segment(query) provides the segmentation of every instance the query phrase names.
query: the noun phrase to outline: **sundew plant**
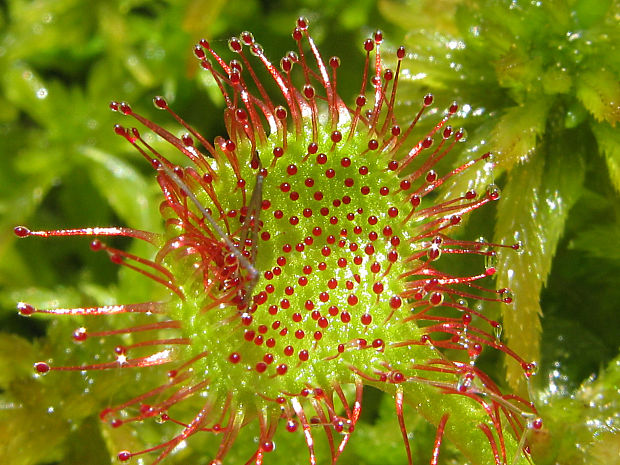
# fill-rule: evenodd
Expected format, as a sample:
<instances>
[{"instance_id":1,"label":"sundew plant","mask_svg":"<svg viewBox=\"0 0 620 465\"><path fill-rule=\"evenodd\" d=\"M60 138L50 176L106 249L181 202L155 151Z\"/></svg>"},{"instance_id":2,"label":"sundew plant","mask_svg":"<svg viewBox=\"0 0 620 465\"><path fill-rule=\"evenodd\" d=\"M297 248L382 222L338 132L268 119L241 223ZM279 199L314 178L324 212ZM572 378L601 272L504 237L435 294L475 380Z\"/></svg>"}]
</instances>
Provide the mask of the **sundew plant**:
<instances>
[{"instance_id":1,"label":"sundew plant","mask_svg":"<svg viewBox=\"0 0 620 465\"><path fill-rule=\"evenodd\" d=\"M120 2L90 9L68 3L11 4L6 10L1 59L8 70L3 80L3 185L1 391L0 459L6 463L306 463L613 463L617 460L618 376L615 301L617 181L618 64L613 55L619 7L611 1L589 8L579 2L557 5L511 2L363 2L354 8L338 2L323 8L193 1L183 5Z\"/></svg>"}]
</instances>

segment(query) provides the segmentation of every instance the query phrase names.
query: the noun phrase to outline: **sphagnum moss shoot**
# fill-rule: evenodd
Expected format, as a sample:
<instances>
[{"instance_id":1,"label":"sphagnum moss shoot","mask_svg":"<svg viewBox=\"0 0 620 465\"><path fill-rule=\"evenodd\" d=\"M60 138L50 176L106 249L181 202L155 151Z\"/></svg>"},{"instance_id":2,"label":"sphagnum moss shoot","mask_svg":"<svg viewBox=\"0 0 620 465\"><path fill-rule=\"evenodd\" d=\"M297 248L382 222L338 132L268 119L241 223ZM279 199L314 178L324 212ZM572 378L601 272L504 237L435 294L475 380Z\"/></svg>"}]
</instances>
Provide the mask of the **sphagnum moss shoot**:
<instances>
[{"instance_id":1,"label":"sphagnum moss shoot","mask_svg":"<svg viewBox=\"0 0 620 465\"><path fill-rule=\"evenodd\" d=\"M168 364L167 378L158 386L145 387L144 394L102 411L100 417L114 428L155 417L178 425L178 433L167 441L143 451L119 451L118 458L122 463L142 454L156 454L153 464L159 463L182 442L200 431L219 434L222 440L211 461L221 465L242 427L256 423L259 434L257 449L247 462L259 464L275 447L273 436L280 423L291 433L304 435L311 465L318 462L313 436L325 433L334 464L343 451L360 418L364 386L372 386L391 394L409 462L412 458L402 404L409 403L438 428L435 449L429 452L430 463L436 463L444 435L454 442L472 462L505 464L527 453L526 431L542 426L532 403L503 392L475 363L482 350L497 349L520 362L527 378L536 369L500 342L500 322L492 321L470 302L482 300L511 304L510 290L492 290L478 283L496 272L492 263L498 247L519 247L453 239L447 234L469 213L500 197L495 185L480 193L470 191L442 203L429 199L445 182L477 163L493 164L488 153L442 175L433 169L465 135L447 124L459 107L453 103L429 133L412 143L415 126L434 101L426 94L414 119L401 127L393 114L404 47L397 48L397 70L384 69L380 52L382 32L365 41L366 60L359 95L350 107L336 93L338 57L323 60L309 33L307 19L299 18L292 35L299 49L281 58L279 69L270 62L249 31L228 41L237 59L227 62L202 39L193 53L219 86L226 104L224 117L229 136L210 143L174 112L163 97L155 97L154 106L167 112L189 132L179 137L133 111L127 103L111 103L111 108L140 122L189 159L188 167L175 166L133 127L116 126L114 131L134 146L154 167L164 198L160 208L167 229L163 235L120 227L33 231L21 226L14 229L17 236L125 236L148 242L155 248L154 258L142 258L93 239L91 249L106 251L114 263L134 269L168 289L168 300L88 308L38 309L26 303L19 303L20 314L82 315L90 317L134 313L144 320L127 329L92 332L81 326L72 335L77 343L93 337L125 337L125 342L138 333L154 334L151 339L117 346L109 362L60 367L47 360L35 363L36 372L143 368ZM480 256L489 259L483 272L469 276L454 276L435 267L443 254ZM204 406L191 418L175 417L175 406L202 395ZM254 70L247 48L280 91L275 103ZM293 83L293 69L301 69L304 84L297 88ZM177 330L177 337L158 339L159 330Z\"/></svg>"}]
</instances>

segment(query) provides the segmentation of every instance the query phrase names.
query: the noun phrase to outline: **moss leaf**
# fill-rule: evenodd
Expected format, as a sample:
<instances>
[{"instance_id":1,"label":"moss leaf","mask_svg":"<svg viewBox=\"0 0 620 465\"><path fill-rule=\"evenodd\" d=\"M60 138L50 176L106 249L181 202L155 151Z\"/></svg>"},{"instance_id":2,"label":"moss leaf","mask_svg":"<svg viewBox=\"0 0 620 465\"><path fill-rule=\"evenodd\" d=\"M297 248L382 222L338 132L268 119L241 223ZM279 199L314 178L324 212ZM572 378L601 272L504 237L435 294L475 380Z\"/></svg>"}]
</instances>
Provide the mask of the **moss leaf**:
<instances>
[{"instance_id":1,"label":"moss leaf","mask_svg":"<svg viewBox=\"0 0 620 465\"><path fill-rule=\"evenodd\" d=\"M593 124L592 128L601 152L604 154L608 169L611 181L618 192L620 192L620 132L607 124L603 123L598 124Z\"/></svg>"},{"instance_id":2,"label":"moss leaf","mask_svg":"<svg viewBox=\"0 0 620 465\"><path fill-rule=\"evenodd\" d=\"M522 240L524 247L520 253L503 252L498 262L497 288L509 287L515 293L512 305L502 307L505 333L509 345L527 361L540 361L540 338L541 327L539 319L542 312L540 304L540 293L547 279L558 242L563 232L568 212L580 193L584 178L583 159L568 149L570 142L566 140L555 144L549 143L543 148L547 153L538 153L529 161L515 167L509 174L502 202L499 206L495 235L495 242L507 244ZM507 377L511 385L525 394L522 368L514 362L509 361Z\"/></svg>"},{"instance_id":3,"label":"moss leaf","mask_svg":"<svg viewBox=\"0 0 620 465\"><path fill-rule=\"evenodd\" d=\"M617 432L620 427L620 402L618 394L618 388L620 380L620 358L618 355L601 373L599 377L593 375L571 396L557 395L549 397L541 410L545 423L545 429L532 437L534 456L538 459L537 463L568 463L578 465L602 465L618 463L618 452L620 445L620 437Z\"/></svg>"},{"instance_id":4,"label":"moss leaf","mask_svg":"<svg viewBox=\"0 0 620 465\"><path fill-rule=\"evenodd\" d=\"M597 71L589 71L582 74L577 85L577 96L582 103L597 121L606 121L613 126L616 122L620 121L620 83L617 76L605 69L601 69Z\"/></svg>"},{"instance_id":5,"label":"moss leaf","mask_svg":"<svg viewBox=\"0 0 620 465\"><path fill-rule=\"evenodd\" d=\"M538 98L533 98L521 105L509 108L499 120L492 132L490 144L491 148L498 153L499 165L503 168L509 169L518 162L522 162L532 155L537 145L537 141L544 133L548 111L551 102L542 96Z\"/></svg>"}]
</instances>

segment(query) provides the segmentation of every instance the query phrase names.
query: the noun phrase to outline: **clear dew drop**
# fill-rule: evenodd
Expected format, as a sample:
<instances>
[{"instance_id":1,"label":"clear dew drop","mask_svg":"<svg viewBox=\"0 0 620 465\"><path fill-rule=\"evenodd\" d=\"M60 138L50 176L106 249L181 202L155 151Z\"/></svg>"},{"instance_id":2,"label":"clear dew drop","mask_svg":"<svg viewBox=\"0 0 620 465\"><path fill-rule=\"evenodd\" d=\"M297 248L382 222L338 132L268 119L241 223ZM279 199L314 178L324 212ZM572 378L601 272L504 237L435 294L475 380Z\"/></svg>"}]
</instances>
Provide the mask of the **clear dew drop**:
<instances>
[{"instance_id":1,"label":"clear dew drop","mask_svg":"<svg viewBox=\"0 0 620 465\"><path fill-rule=\"evenodd\" d=\"M250 47L250 51L253 56L259 57L264 54L264 52L263 48L260 44L255 42Z\"/></svg>"},{"instance_id":2,"label":"clear dew drop","mask_svg":"<svg viewBox=\"0 0 620 465\"><path fill-rule=\"evenodd\" d=\"M530 362L527 366L527 372L528 376L534 376L538 373L539 369L538 363L534 361L532 362Z\"/></svg>"},{"instance_id":3,"label":"clear dew drop","mask_svg":"<svg viewBox=\"0 0 620 465\"><path fill-rule=\"evenodd\" d=\"M490 247L487 240L484 236L481 236L477 238L475 242L479 243L478 250L481 252L488 252L490 249Z\"/></svg>"},{"instance_id":4,"label":"clear dew drop","mask_svg":"<svg viewBox=\"0 0 620 465\"><path fill-rule=\"evenodd\" d=\"M428 258L432 261L440 258L442 253L442 249L438 246L434 245L432 245L429 249L427 253Z\"/></svg>"},{"instance_id":5,"label":"clear dew drop","mask_svg":"<svg viewBox=\"0 0 620 465\"><path fill-rule=\"evenodd\" d=\"M430 294L429 299L429 303L433 306L438 306L442 304L444 300L444 294L440 292L435 291Z\"/></svg>"},{"instance_id":6,"label":"clear dew drop","mask_svg":"<svg viewBox=\"0 0 620 465\"><path fill-rule=\"evenodd\" d=\"M480 344L474 344L470 342L469 341L468 352L468 353L470 361L470 365L474 367L475 363L480 355L482 350L482 348Z\"/></svg>"},{"instance_id":7,"label":"clear dew drop","mask_svg":"<svg viewBox=\"0 0 620 465\"><path fill-rule=\"evenodd\" d=\"M456 388L458 392L465 392L470 388L471 384L471 379L463 375L461 375L458 380Z\"/></svg>"},{"instance_id":8,"label":"clear dew drop","mask_svg":"<svg viewBox=\"0 0 620 465\"><path fill-rule=\"evenodd\" d=\"M538 430L542 428L543 424L543 420L539 417L534 417L536 418L529 419L527 423L527 428L530 429Z\"/></svg>"},{"instance_id":9,"label":"clear dew drop","mask_svg":"<svg viewBox=\"0 0 620 465\"><path fill-rule=\"evenodd\" d=\"M255 41L254 37L252 33L248 31L244 31L240 35L243 41L248 45L249 45Z\"/></svg>"},{"instance_id":10,"label":"clear dew drop","mask_svg":"<svg viewBox=\"0 0 620 465\"><path fill-rule=\"evenodd\" d=\"M498 255L495 251L491 251L489 254L485 256L485 269L488 270L492 269L495 270L497 266L498 262Z\"/></svg>"},{"instance_id":11,"label":"clear dew drop","mask_svg":"<svg viewBox=\"0 0 620 465\"><path fill-rule=\"evenodd\" d=\"M520 240L516 242L517 246L518 246L515 251L516 254L521 255L525 252L524 247L524 243Z\"/></svg>"},{"instance_id":12,"label":"clear dew drop","mask_svg":"<svg viewBox=\"0 0 620 465\"><path fill-rule=\"evenodd\" d=\"M488 185L486 190L487 192L488 197L492 200L498 200L501 196L501 190L497 185L492 183Z\"/></svg>"},{"instance_id":13,"label":"clear dew drop","mask_svg":"<svg viewBox=\"0 0 620 465\"><path fill-rule=\"evenodd\" d=\"M495 155L491 153L488 153L484 158L485 163L484 164L483 168L485 173L490 176L492 175L496 164L495 159Z\"/></svg>"},{"instance_id":14,"label":"clear dew drop","mask_svg":"<svg viewBox=\"0 0 620 465\"><path fill-rule=\"evenodd\" d=\"M50 365L45 362L36 362L34 365L34 369L36 374L42 376L46 374L50 371Z\"/></svg>"},{"instance_id":15,"label":"clear dew drop","mask_svg":"<svg viewBox=\"0 0 620 465\"><path fill-rule=\"evenodd\" d=\"M493 328L494 334L495 339L499 341L501 338L503 330L503 326L501 323L497 323Z\"/></svg>"}]
</instances>

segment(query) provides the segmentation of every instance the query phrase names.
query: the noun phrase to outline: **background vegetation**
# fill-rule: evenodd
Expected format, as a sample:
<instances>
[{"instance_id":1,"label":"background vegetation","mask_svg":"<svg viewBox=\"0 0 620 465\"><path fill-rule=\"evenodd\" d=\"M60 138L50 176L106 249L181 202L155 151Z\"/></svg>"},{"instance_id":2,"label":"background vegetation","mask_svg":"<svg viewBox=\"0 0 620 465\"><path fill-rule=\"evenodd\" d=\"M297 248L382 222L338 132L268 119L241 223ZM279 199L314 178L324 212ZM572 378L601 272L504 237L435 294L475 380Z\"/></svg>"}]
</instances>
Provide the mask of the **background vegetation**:
<instances>
[{"instance_id":1,"label":"background vegetation","mask_svg":"<svg viewBox=\"0 0 620 465\"><path fill-rule=\"evenodd\" d=\"M126 100L143 113L161 122L151 103L152 95L165 95L174 109L210 139L224 132L221 97L191 56L192 45L202 36L224 52L228 36L250 29L274 60L291 48L290 31L299 14L310 17L313 35L326 57L337 53L343 60L338 89L349 103L359 90L363 39L376 28L383 28L389 47L404 44L409 52L397 109L403 118L417 111L421 96L431 90L443 104L455 99L463 105L461 115L470 137L463 158L481 150L494 150L499 167L493 179L472 171L454 190L470 184L482 189L492 181L504 190L497 208L483 208L467 226L467 235L505 243L523 241L523 254L501 254L497 287L511 286L515 294L514 306L503 317L505 339L528 359L540 362L532 389L545 421L545 430L533 440L538 463L618 463L620 412L619 306L620 298L620 104L620 4L615 0L572 0L543 2L476 0L426 0L296 1L220 0L150 1L10 0L0 5L0 462L10 464L105 464L118 449L119 436L97 420L97 413L119 389L131 389L131 380L85 376L37 380L31 374L34 359L87 360L88 348L74 348L69 336L78 323L18 318L14 303L23 300L42 307L137 301L156 291L148 281L117 268L100 255L91 253L85 240L17 240L11 230L18 224L41 228L120 225L158 231L158 192L148 166L111 129L120 117L107 109L110 100ZM346 463L404 463L405 455L388 401L372 393ZM491 358L485 362L495 379L523 393L526 388L514 368ZM415 452L426 463L434 432L420 421L410 420ZM156 429L144 428L132 439L139 443L158 443ZM208 463L199 444L194 451L173 459ZM140 244L115 243L139 253ZM275 454L269 459L286 463L287 454ZM459 460L448 450L442 460Z\"/></svg>"}]
</instances>

